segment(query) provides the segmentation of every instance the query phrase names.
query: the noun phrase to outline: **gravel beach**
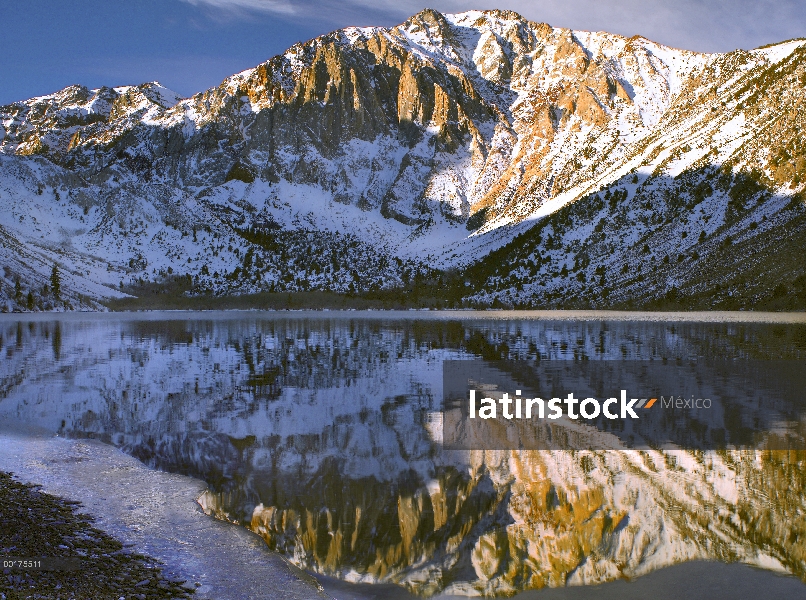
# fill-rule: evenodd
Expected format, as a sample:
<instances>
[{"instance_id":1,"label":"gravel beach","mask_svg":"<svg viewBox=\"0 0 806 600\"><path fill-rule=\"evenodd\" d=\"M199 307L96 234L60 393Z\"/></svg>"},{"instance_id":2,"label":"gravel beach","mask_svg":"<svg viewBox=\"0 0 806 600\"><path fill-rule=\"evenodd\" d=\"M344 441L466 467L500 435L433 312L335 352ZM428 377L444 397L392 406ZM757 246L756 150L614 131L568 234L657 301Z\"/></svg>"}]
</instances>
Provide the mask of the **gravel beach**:
<instances>
[{"instance_id":1,"label":"gravel beach","mask_svg":"<svg viewBox=\"0 0 806 600\"><path fill-rule=\"evenodd\" d=\"M39 486L18 482L8 473L0 472L0 556L3 560L2 578L0 582L0 599L76 599L91 598L117 600L124 597L142 600L153 598L191 598L195 586L182 587L183 581L166 577L157 561L141 554L130 552L121 542L93 526L93 518L80 512L80 504L42 492ZM9 557L22 558L39 558L44 557L61 559L58 570L39 570L11 561ZM17 568L6 568L10 562Z\"/></svg>"},{"instance_id":2,"label":"gravel beach","mask_svg":"<svg viewBox=\"0 0 806 600\"><path fill-rule=\"evenodd\" d=\"M219 521L205 515L195 500L207 487L200 481L180 475L155 471L113 447L94 440L65 439L44 433L22 432L20 425L0 430L0 531L0 553L9 557L81 557L81 571L3 571L0 591L7 600L20 598L87 599L192 598L202 600L246 600L250 599L297 600L329 598L315 579L289 564L283 557L270 551L261 538L241 527Z\"/></svg>"}]
</instances>

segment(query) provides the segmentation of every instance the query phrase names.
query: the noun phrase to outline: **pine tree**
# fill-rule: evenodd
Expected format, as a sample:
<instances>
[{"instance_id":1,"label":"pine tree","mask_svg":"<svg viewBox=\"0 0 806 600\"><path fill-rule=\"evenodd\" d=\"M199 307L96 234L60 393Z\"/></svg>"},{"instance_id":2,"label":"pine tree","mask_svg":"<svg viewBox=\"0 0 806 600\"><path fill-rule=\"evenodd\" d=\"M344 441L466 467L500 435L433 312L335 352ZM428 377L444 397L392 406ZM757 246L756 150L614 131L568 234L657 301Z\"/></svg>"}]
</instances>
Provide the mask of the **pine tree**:
<instances>
[{"instance_id":1,"label":"pine tree","mask_svg":"<svg viewBox=\"0 0 806 600\"><path fill-rule=\"evenodd\" d=\"M50 279L51 287L53 294L56 299L60 299L60 275L57 264L54 264L52 270Z\"/></svg>"},{"instance_id":2,"label":"pine tree","mask_svg":"<svg viewBox=\"0 0 806 600\"><path fill-rule=\"evenodd\" d=\"M27 295L27 307L29 310L33 310L34 306L34 298L33 294L30 290Z\"/></svg>"},{"instance_id":3,"label":"pine tree","mask_svg":"<svg viewBox=\"0 0 806 600\"><path fill-rule=\"evenodd\" d=\"M18 277L15 281L15 301L19 302L21 300L22 296L21 282L20 281Z\"/></svg>"}]
</instances>

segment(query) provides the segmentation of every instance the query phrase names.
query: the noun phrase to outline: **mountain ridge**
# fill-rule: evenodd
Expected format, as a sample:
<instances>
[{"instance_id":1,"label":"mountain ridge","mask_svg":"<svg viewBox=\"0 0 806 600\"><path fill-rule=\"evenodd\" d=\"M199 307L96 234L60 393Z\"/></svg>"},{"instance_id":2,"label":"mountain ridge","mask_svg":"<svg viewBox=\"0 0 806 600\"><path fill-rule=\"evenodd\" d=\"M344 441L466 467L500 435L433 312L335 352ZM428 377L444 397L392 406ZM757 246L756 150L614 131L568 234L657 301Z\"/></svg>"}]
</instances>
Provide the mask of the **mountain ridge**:
<instances>
[{"instance_id":1,"label":"mountain ridge","mask_svg":"<svg viewBox=\"0 0 806 600\"><path fill-rule=\"evenodd\" d=\"M412 281L458 270L484 271L484 257L538 226L556 232L563 208L593 229L623 212L622 246L571 262L588 242L581 229L564 233L557 249L536 241L504 253L487 278L451 292L464 305L548 306L547 294L576 290L581 267L585 282L624 268L620 256L632 254L637 238L652 246L658 219L701 223L700 232L724 240L736 223L728 224L733 188L746 186L739 237L771 233L762 216L798 237L806 161L797 133L801 121L804 41L794 40L760 49L711 55L673 49L642 38L556 28L504 11L473 11L447 16L428 9L393 28L345 28L305 42L186 100L156 83L89 90L79 86L0 108L0 201L4 206L5 270L0 285L7 310L24 307L12 294L17 277L38 290L54 262L64 267L66 293L86 304L121 296L121 288L190 275L192 293L222 295L264 292L320 290L353 293L404 288ZM589 297L589 304L656 300L696 285L667 274L647 294L602 283ZM767 288L797 280L805 272L790 264ZM579 200L608 195L608 204L588 216ZM720 285L736 287L742 273L720 266ZM707 175L728 166L731 180L715 190ZM654 245L670 247L663 255L692 255L688 242L675 250L660 237ZM693 189L701 186L693 205L678 178L684 171ZM310 235L328 260L310 260ZM531 265L520 272L511 263L520 251ZM370 264L385 265L364 277L361 271ZM749 307L761 298L757 292L742 301ZM766 210L758 200L765 194L774 200ZM642 267L645 252L627 270ZM27 259L9 247L27 248Z\"/></svg>"}]
</instances>

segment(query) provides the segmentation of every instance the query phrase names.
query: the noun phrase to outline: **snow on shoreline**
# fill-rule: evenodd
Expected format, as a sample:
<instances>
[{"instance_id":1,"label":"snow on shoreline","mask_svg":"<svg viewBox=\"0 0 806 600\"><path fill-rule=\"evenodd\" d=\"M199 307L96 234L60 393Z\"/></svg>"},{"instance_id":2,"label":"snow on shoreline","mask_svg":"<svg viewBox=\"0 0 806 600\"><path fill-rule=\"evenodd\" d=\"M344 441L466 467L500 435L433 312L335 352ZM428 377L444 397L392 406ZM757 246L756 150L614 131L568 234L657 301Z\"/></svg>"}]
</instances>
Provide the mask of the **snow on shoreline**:
<instances>
[{"instance_id":1,"label":"snow on shoreline","mask_svg":"<svg viewBox=\"0 0 806 600\"><path fill-rule=\"evenodd\" d=\"M260 538L242 528L211 519L204 514L195 500L206 488L202 482L188 477L153 470L115 448L94 440L71 440L38 433L25 435L22 426L11 429L8 423L0 435L0 470L12 472L22 481L41 484L45 492L82 502L83 510L96 518L95 525L132 547L165 563L165 572L198 585L196 595L198 599L233 600L264 597L268 585L272 590L272 598L300 600L328 597L311 577L299 572L278 554L270 552Z\"/></svg>"}]
</instances>

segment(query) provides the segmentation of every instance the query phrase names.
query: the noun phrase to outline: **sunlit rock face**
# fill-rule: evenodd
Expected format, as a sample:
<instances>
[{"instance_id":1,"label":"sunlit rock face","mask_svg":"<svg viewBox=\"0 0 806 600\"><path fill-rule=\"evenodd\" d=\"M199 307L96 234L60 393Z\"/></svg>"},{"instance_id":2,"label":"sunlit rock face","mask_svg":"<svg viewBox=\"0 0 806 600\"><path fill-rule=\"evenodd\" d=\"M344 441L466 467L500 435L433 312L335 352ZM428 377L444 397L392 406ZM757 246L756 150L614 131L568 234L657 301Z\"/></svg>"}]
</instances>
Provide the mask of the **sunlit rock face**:
<instances>
[{"instance_id":1,"label":"sunlit rock face","mask_svg":"<svg viewBox=\"0 0 806 600\"><path fill-rule=\"evenodd\" d=\"M3 324L0 330L0 415L44 426L65 435L98 437L114 444L152 466L205 479L210 489L199 501L207 512L250 528L301 567L352 581L396 583L418 593L507 594L545 586L588 585L642 574L689 559L740 561L805 577L804 456L800 452L644 450L446 451L439 444L443 360L452 358L519 359L670 359L690 356L746 358L799 358L806 350L803 326L585 322L396 320L238 317L219 320L171 321L128 319Z\"/></svg>"},{"instance_id":2,"label":"sunlit rock face","mask_svg":"<svg viewBox=\"0 0 806 600\"><path fill-rule=\"evenodd\" d=\"M408 224L424 224L443 214L461 219L485 205L517 219L535 205L550 174L564 173L555 185L559 189L572 174L556 151L570 144L578 152L583 144L604 135L625 135L618 123L630 121L632 138L649 132L679 93L688 77L699 73L710 58L706 55L668 48L645 39L567 30L529 21L514 12L474 11L449 16L427 9L394 28L347 28L295 46L257 67L226 79L221 85L184 100L157 84L92 91L74 85L57 93L4 107L6 134L1 143L5 154L38 155L102 180L140 175L156 181L183 183L181 187L219 185L232 178L313 185L333 194L339 202L380 210L383 215ZM589 151L606 156L603 148Z\"/></svg>"}]
</instances>

